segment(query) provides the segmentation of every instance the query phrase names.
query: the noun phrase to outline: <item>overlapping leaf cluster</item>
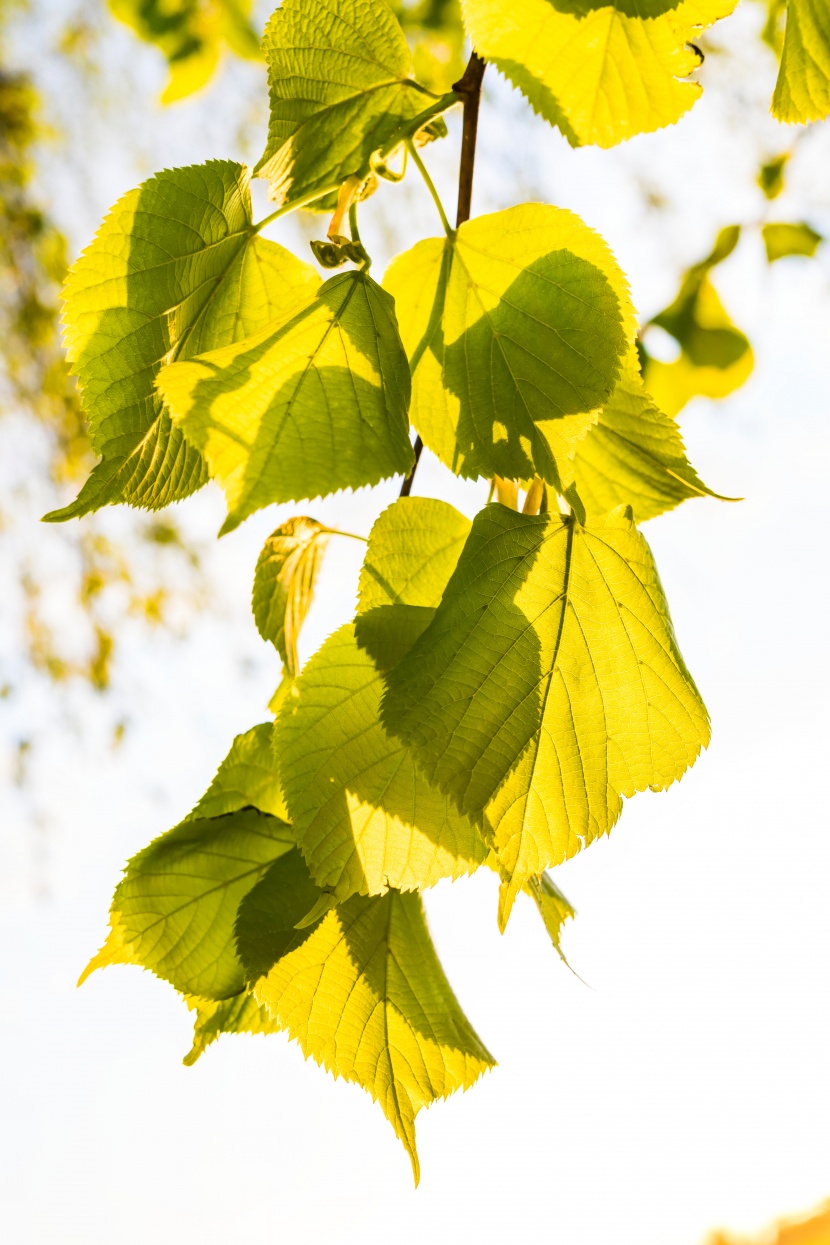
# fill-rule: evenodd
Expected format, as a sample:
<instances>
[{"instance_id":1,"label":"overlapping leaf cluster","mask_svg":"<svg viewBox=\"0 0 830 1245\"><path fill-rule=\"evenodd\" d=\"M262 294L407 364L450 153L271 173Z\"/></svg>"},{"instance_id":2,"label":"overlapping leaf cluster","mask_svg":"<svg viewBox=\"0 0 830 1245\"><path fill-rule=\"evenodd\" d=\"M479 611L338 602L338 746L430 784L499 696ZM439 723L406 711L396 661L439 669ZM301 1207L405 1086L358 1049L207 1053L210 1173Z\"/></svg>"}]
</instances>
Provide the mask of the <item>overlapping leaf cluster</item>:
<instances>
[{"instance_id":1,"label":"overlapping leaf cluster","mask_svg":"<svg viewBox=\"0 0 830 1245\"><path fill-rule=\"evenodd\" d=\"M427 175L415 146L442 133L440 114L471 99L466 78L442 96L413 80L405 35L383 0L286 0L267 26L263 44L270 71L271 119L267 148L255 172L268 179L277 209L254 225L246 169L226 161L163 172L120 201L74 269L66 290L67 345L101 460L75 504L50 519L64 519L112 502L161 507L215 478L228 499L227 532L259 508L412 475L417 460L410 431L458 476L489 481L498 499L469 520L442 500L404 495L380 514L368 536L355 620L334 633L303 667L297 642L327 545L340 534L301 514L271 535L256 567L252 606L259 632L279 650L286 675L270 706L275 717L236 739L213 784L188 817L131 860L113 899L110 939L91 965L138 963L174 985L197 1015L192 1060L222 1032L285 1032L332 1073L360 1083L379 1103L416 1164L414 1117L423 1106L470 1084L494 1062L453 995L431 941L419 892L487 866L500 880L498 919L503 930L519 893L533 898L555 947L573 910L547 871L611 830L627 797L677 781L710 740L707 712L680 652L652 554L637 525L709 490L687 459L678 425L641 373L637 323L626 280L605 242L571 211L532 202L450 226L398 257L378 285L357 232L357 208L400 151ZM477 45L572 142L608 143L678 119L700 91L685 79L698 60L689 39L732 7L731 1L463 0L464 20ZM654 321L674 336L693 367L744 362L749 343L726 321L707 276L736 240L729 234L687 277L678 300ZM333 210L328 240L314 251L330 265L357 262L328 280L259 232L271 220L302 205Z\"/></svg>"}]
</instances>

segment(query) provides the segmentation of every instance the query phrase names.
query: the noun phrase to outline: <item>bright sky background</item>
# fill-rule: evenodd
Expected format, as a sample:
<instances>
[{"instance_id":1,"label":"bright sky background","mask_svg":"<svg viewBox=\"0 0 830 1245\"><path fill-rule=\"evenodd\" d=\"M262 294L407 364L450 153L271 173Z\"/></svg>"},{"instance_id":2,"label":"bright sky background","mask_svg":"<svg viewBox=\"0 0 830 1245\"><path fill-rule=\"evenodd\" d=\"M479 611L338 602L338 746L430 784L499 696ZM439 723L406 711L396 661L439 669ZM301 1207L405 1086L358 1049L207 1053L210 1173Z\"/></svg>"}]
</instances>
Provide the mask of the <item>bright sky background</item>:
<instances>
[{"instance_id":1,"label":"bright sky background","mask_svg":"<svg viewBox=\"0 0 830 1245\"><path fill-rule=\"evenodd\" d=\"M450 980L499 1067L474 1088L417 1117L423 1183L414 1192L408 1161L379 1110L359 1088L334 1081L283 1038L225 1037L187 1070L191 1018L170 987L135 969L108 969L76 992L75 978L105 936L108 900L126 858L189 811L237 733L260 721L278 676L276 656L259 641L246 607L256 554L269 530L298 510L363 533L396 492L394 485L257 515L210 554L223 601L184 641L128 634L108 711L79 691L72 704L85 725L79 737L64 702L32 679L5 708L4 739L40 732L29 791L5 793L0 836L0 1236L14 1245L222 1245L232 1242L555 1242L559 1245L698 1245L716 1225L748 1232L830 1194L830 963L828 773L828 462L830 458L830 258L765 265L757 231L715 275L721 297L757 352L754 376L727 404L692 404L682 419L691 459L713 489L746 498L738 506L698 500L647 525L684 655L712 712L713 745L680 785L630 802L613 833L554 874L579 911L564 946L581 982L558 961L529 902L519 904L505 938L495 928L496 880L490 875L440 886L425 897L431 926ZM739 92L728 89L725 58L708 57L709 92L680 126L611 152L571 151L490 74L474 203L478 213L536 197L574 208L607 237L629 275L638 309L650 315L673 296L680 267L705 255L720 225L757 221L766 206L752 184L759 154L775 154L791 138L764 117L773 79L772 59L747 57ZM74 240L82 241L115 197L152 169L237 152L220 115L222 94L243 80L234 69L205 101L162 113L152 102L161 78L154 54L117 32L112 45L144 92L129 102L129 117L142 116L140 167L92 142L83 188L56 162L50 189ZM379 257L437 229L427 197L418 186L385 189L364 210L363 233ZM809 219L830 235L830 165L826 133L805 137L774 219ZM335 542L300 646L306 656L352 612L361 548ZM414 491L446 497L471 516L486 498L484 486L463 485L426 457ZM178 509L187 528L206 537L220 526L224 505L213 485ZM449 142L426 153L449 200L458 124ZM734 19L729 44L740 49L761 14L750 4ZM111 714L129 711L133 724L121 751L110 750ZM668 197L671 213L645 212L637 179ZM50 556L51 528L36 534L43 557ZM271 236L298 243L292 225Z\"/></svg>"}]
</instances>

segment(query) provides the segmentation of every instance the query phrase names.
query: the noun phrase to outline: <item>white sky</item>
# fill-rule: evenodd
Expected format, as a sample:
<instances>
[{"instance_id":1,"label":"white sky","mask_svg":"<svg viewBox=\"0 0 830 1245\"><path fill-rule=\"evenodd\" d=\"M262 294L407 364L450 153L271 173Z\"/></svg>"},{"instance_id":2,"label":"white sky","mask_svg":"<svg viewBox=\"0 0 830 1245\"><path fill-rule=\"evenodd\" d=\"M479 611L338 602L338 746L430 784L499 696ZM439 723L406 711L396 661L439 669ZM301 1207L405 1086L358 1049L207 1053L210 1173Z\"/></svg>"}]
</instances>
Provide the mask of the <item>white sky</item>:
<instances>
[{"instance_id":1,"label":"white sky","mask_svg":"<svg viewBox=\"0 0 830 1245\"><path fill-rule=\"evenodd\" d=\"M202 792L235 733L260 720L277 675L276 659L257 638L246 606L257 549L276 522L299 510L365 533L395 487L262 513L219 544L211 557L226 602L220 616L202 618L185 642L128 634L113 696L135 719L122 751L109 750L109 717L79 692L86 734L75 739L50 691L34 684L8 706L7 740L40 728L43 740L33 765L34 794L7 793L0 839L0 1119L0 1236L16 1245L217 1245L249 1239L278 1242L554 1242L563 1245L698 1245L714 1226L748 1231L830 1195L830 949L827 773L830 318L828 259L765 266L759 237L749 234L715 279L725 303L757 351L754 377L728 404L693 404L682 419L691 458L712 488L747 499L737 506L699 500L647 525L684 654L713 716L713 744L694 769L667 794L637 796L610 837L555 872L578 911L564 946L584 985L559 963L530 904L519 904L504 939L495 928L495 879L478 875L426 895L430 923L450 980L499 1067L474 1088L417 1117L423 1183L413 1191L408 1161L379 1110L359 1088L334 1081L283 1038L224 1037L190 1070L180 1064L190 1039L190 1016L170 987L135 969L108 969L76 992L74 980L105 934L107 903L124 859L181 817ZM638 307L648 315L672 297L681 265L705 255L719 225L758 219L764 203L751 185L758 154L776 152L790 138L762 116L772 83L771 62L751 59L738 98L724 86L725 59L709 56L712 89L682 125L611 152L573 152L489 81L476 198L478 212L538 196L576 209L606 236L629 274ZM149 169L234 151L199 125L205 104L164 115L151 107L157 65L126 37L118 46L141 66ZM805 139L775 219L808 218L830 235L827 141L819 132ZM351 612L360 548L345 541L333 547L302 646L306 655ZM100 214L135 178L126 161L91 152L90 189L67 189L76 231L89 200ZM377 220L385 209L415 238L435 230L424 195L387 189L367 207L363 233L387 254ZM415 491L446 497L471 515L484 500L484 488L457 482L432 460L424 460ZM178 510L183 522L202 535L217 530L224 507L213 486ZM645 214L632 182L639 176L671 199L672 214ZM455 147L427 152L448 192ZM734 46L756 21L753 5L735 19Z\"/></svg>"}]
</instances>

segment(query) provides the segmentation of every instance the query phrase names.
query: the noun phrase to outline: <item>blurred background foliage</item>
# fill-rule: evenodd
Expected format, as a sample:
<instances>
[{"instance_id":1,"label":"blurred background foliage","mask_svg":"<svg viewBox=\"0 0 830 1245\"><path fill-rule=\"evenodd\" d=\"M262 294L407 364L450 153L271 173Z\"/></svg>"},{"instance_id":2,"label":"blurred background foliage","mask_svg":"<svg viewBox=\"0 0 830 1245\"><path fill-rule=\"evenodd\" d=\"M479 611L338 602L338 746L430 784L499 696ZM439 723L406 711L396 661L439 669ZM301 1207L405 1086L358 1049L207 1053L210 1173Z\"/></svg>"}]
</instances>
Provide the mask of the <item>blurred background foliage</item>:
<instances>
[{"instance_id":1,"label":"blurred background foliage","mask_svg":"<svg viewBox=\"0 0 830 1245\"><path fill-rule=\"evenodd\" d=\"M718 1232L709 1238L705 1245L830 1245L830 1200L816 1211L806 1216L783 1220L772 1226L759 1237L746 1238Z\"/></svg>"}]
</instances>

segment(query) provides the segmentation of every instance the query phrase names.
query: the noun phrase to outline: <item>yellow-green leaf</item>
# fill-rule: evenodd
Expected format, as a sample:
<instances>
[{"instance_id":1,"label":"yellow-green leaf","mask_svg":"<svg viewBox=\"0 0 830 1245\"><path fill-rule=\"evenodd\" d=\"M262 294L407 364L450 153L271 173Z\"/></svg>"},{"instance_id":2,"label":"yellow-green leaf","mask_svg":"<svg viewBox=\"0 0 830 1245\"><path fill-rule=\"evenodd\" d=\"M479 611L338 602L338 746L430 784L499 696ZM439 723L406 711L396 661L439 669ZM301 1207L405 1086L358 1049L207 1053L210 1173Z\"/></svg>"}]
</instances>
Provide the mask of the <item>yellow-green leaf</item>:
<instances>
[{"instance_id":1,"label":"yellow-green leaf","mask_svg":"<svg viewBox=\"0 0 830 1245\"><path fill-rule=\"evenodd\" d=\"M356 896L327 915L300 947L284 956L255 987L255 996L299 1044L302 1050L337 1076L359 1083L380 1105L409 1154L417 1184L419 1176L414 1123L418 1110L471 1085L494 1061L463 1014L440 965L428 931L419 895L389 891L385 896L368 899Z\"/></svg>"},{"instance_id":2,"label":"yellow-green leaf","mask_svg":"<svg viewBox=\"0 0 830 1245\"><path fill-rule=\"evenodd\" d=\"M228 754L220 766L208 789L185 820L215 818L250 806L285 822L289 820L282 797L276 759L271 748L272 724L266 721L235 737Z\"/></svg>"},{"instance_id":3,"label":"yellow-green leaf","mask_svg":"<svg viewBox=\"0 0 830 1245\"><path fill-rule=\"evenodd\" d=\"M645 329L644 378L646 388L660 409L673 417L694 395L722 399L741 386L751 373L754 363L753 353L749 341L731 320L709 278L710 271L731 254L740 238L740 226L730 226L720 231L711 254L690 268L682 279L680 289L673 303L649 321L672 336L680 348L680 355L672 361L661 361L648 353L648 324Z\"/></svg>"},{"instance_id":4,"label":"yellow-green leaf","mask_svg":"<svg viewBox=\"0 0 830 1245\"><path fill-rule=\"evenodd\" d=\"M573 451L613 389L623 360L632 351L637 323L625 279L605 243L573 213L547 205L526 204L464 223L452 238L424 240L393 262L383 282L394 296L401 333L413 371L411 419L426 444L453 472L466 477L497 475L514 480L539 476L562 492L571 483Z\"/></svg>"},{"instance_id":5,"label":"yellow-green leaf","mask_svg":"<svg viewBox=\"0 0 830 1245\"><path fill-rule=\"evenodd\" d=\"M78 382L94 450L102 456L74 503L45 517L52 522L77 517L114 502L156 509L189 495L207 479L201 455L172 424L154 385L161 365L230 344L256 332L286 308L315 291L321 282L315 271L283 248L253 234L248 170L227 160L209 163L161 172L121 198L104 221L97 235L72 268L64 290L66 351Z\"/></svg>"},{"instance_id":6,"label":"yellow-green leaf","mask_svg":"<svg viewBox=\"0 0 830 1245\"><path fill-rule=\"evenodd\" d=\"M571 919L576 915L575 910L547 872L542 873L529 879L525 888L534 900L552 944L560 958L567 963L561 948L561 940L562 928L566 921ZM505 895L509 888L509 883L503 883L502 890Z\"/></svg>"},{"instance_id":7,"label":"yellow-green leaf","mask_svg":"<svg viewBox=\"0 0 830 1245\"><path fill-rule=\"evenodd\" d=\"M762 234L766 251L767 259L770 264L782 258L792 256L813 257L824 237L805 222L777 222L764 224Z\"/></svg>"},{"instance_id":8,"label":"yellow-green leaf","mask_svg":"<svg viewBox=\"0 0 830 1245\"><path fill-rule=\"evenodd\" d=\"M621 811L622 797L647 788L663 789L679 778L709 740L708 715L678 649L666 603L650 551L625 507L583 526L557 513L526 517L496 503L480 513L432 623L389 676L381 715L385 726L411 748L429 780L453 796L462 810L484 820L510 881L502 911L503 925L516 894L533 875L566 859L611 828Z\"/></svg>"},{"instance_id":9,"label":"yellow-green leaf","mask_svg":"<svg viewBox=\"0 0 830 1245\"><path fill-rule=\"evenodd\" d=\"M409 123L437 99L409 77L411 59L405 36L387 4L364 0L285 0L272 16L263 38L263 49L268 63L271 107L268 143L255 172L269 180L272 196L278 203L299 201L344 182L349 176L364 177L369 173L372 155L406 130Z\"/></svg>"},{"instance_id":10,"label":"yellow-green leaf","mask_svg":"<svg viewBox=\"0 0 830 1245\"><path fill-rule=\"evenodd\" d=\"M788 123L804 124L821 120L830 114L830 10L826 0L787 0L787 20L779 74L773 96L772 111L777 120Z\"/></svg>"},{"instance_id":11,"label":"yellow-green leaf","mask_svg":"<svg viewBox=\"0 0 830 1245\"><path fill-rule=\"evenodd\" d=\"M278 527L267 539L257 562L253 586L252 607L257 628L262 638L273 643L279 652L289 676L294 677L299 672L297 641L302 624L311 605L316 581L331 531L312 518L295 517Z\"/></svg>"},{"instance_id":12,"label":"yellow-green leaf","mask_svg":"<svg viewBox=\"0 0 830 1245\"><path fill-rule=\"evenodd\" d=\"M679 427L675 419L661 411L646 392L638 370L626 369L596 423L577 447L574 469L578 493L589 515L602 515L622 504L631 505L637 521L642 522L673 508L688 498L706 496L718 497L700 479L687 457Z\"/></svg>"},{"instance_id":13,"label":"yellow-green leaf","mask_svg":"<svg viewBox=\"0 0 830 1245\"><path fill-rule=\"evenodd\" d=\"M688 77L702 62L694 43L709 25L733 11L736 0L557 0L462 0L465 23L476 49L522 91L537 112L562 131L572 145L593 144L608 147L641 132L652 131L676 122L694 103L703 89Z\"/></svg>"},{"instance_id":14,"label":"yellow-green leaf","mask_svg":"<svg viewBox=\"0 0 830 1245\"><path fill-rule=\"evenodd\" d=\"M185 1066L192 1066L208 1046L224 1033L268 1034L278 1032L281 1026L274 1021L269 1012L255 1000L251 994L243 992L221 1001L186 995L187 1006L196 1013L192 1047L183 1060Z\"/></svg>"},{"instance_id":15,"label":"yellow-green leaf","mask_svg":"<svg viewBox=\"0 0 830 1245\"><path fill-rule=\"evenodd\" d=\"M266 331L243 342L164 369L157 383L177 425L203 454L211 473L225 489L229 513L223 531L230 530L253 512L268 504L321 496L340 489L378 483L383 478L408 471L414 459L408 432L409 372L397 328L392 299L363 272L353 271L330 278L315 295L272 322Z\"/></svg>"},{"instance_id":16,"label":"yellow-green leaf","mask_svg":"<svg viewBox=\"0 0 830 1245\"><path fill-rule=\"evenodd\" d=\"M299 844L316 883L342 901L352 894L381 894L390 887L407 890L431 886L444 877L454 878L473 871L485 858L488 850L468 818L459 813L447 796L432 788L416 767L412 754L384 731L378 716L383 683L372 658L356 645L353 626L347 625L338 630L309 661L283 704L275 729L275 750L280 760L285 798Z\"/></svg>"}]
</instances>

